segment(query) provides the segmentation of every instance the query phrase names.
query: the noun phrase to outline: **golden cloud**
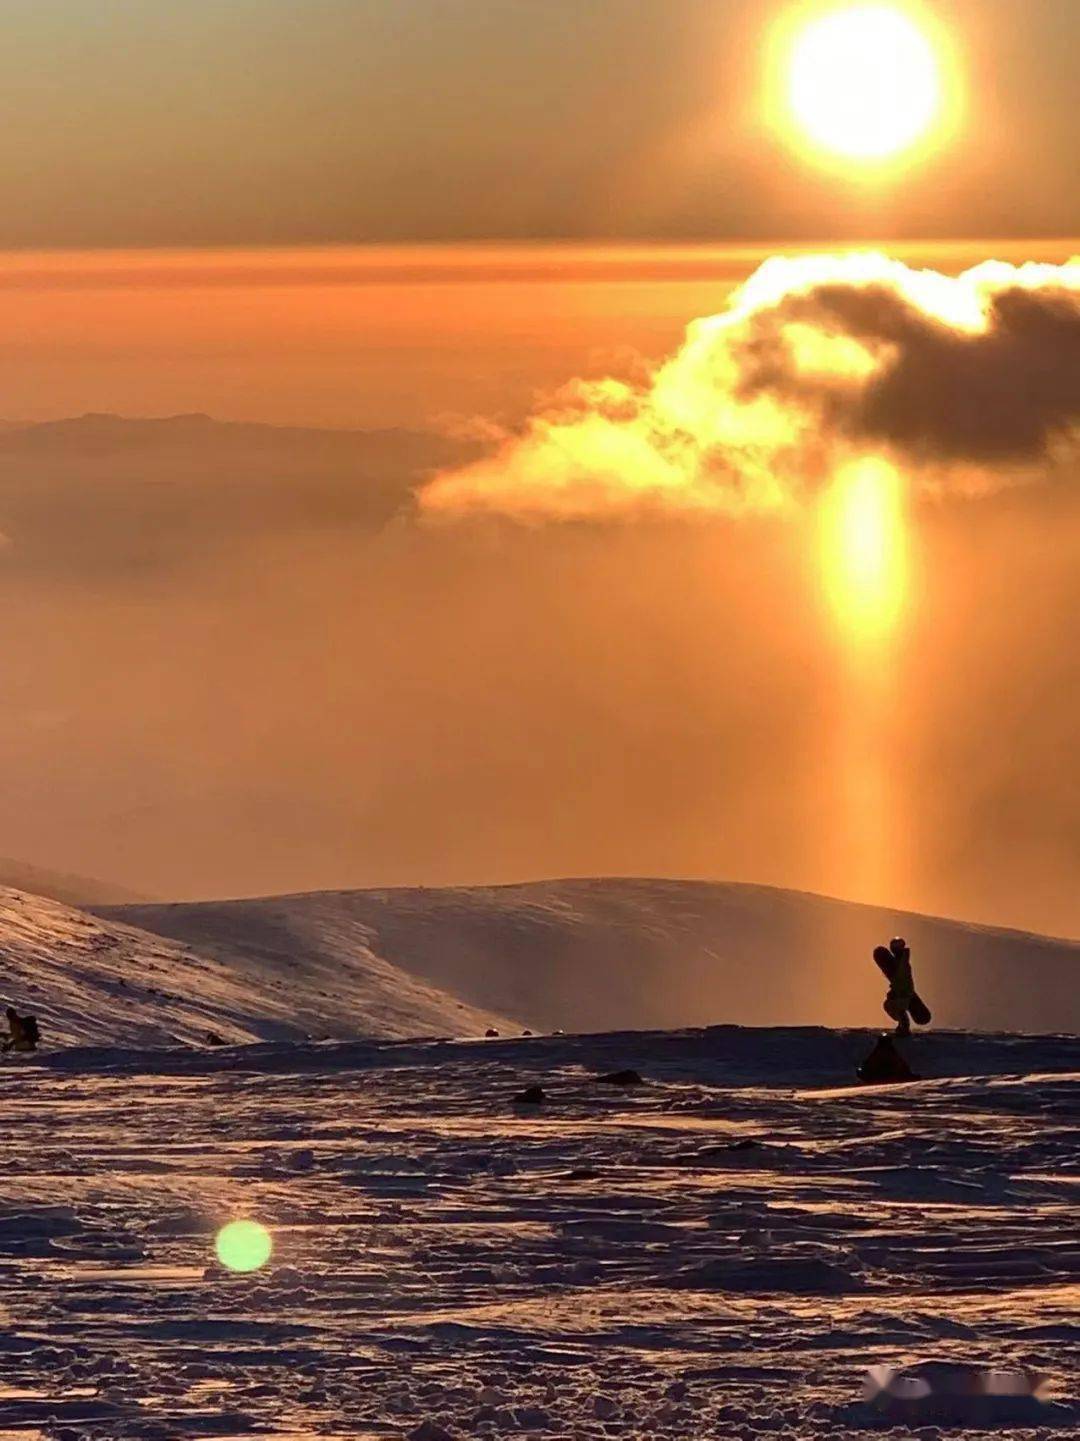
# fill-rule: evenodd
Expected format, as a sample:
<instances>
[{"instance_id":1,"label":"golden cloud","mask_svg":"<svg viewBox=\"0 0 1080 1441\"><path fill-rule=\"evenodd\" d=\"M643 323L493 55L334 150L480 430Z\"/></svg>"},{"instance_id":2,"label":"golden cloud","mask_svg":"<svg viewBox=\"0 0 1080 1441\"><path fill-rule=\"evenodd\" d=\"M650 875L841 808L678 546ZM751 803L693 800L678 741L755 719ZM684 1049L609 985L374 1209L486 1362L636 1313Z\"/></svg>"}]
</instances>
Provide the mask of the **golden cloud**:
<instances>
[{"instance_id":1,"label":"golden cloud","mask_svg":"<svg viewBox=\"0 0 1080 1441\"><path fill-rule=\"evenodd\" d=\"M779 511L798 505L844 462L867 453L889 459L923 484L967 490L999 485L1024 476L1075 441L1080 413L1080 259L1060 265L987 262L956 276L918 269L878 253L769 258L733 295L724 312L691 322L680 350L633 382L613 378L571 382L486 457L435 477L420 493L421 510L430 515L491 512L522 519L613 517L651 513L703 514Z\"/></svg>"}]
</instances>

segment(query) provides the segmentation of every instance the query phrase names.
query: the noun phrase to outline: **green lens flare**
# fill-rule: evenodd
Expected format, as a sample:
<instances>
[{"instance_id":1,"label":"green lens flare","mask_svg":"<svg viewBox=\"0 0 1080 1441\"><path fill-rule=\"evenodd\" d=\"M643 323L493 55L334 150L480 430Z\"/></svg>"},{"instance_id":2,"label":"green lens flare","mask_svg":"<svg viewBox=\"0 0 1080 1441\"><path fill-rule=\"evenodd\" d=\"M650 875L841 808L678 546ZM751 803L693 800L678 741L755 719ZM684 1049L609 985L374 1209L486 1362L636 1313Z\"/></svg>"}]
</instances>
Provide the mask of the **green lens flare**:
<instances>
[{"instance_id":1,"label":"green lens flare","mask_svg":"<svg viewBox=\"0 0 1080 1441\"><path fill-rule=\"evenodd\" d=\"M227 1223L217 1234L215 1242L216 1255L223 1266L234 1272L251 1272L265 1265L272 1253L273 1243L269 1231L258 1222L246 1218Z\"/></svg>"}]
</instances>

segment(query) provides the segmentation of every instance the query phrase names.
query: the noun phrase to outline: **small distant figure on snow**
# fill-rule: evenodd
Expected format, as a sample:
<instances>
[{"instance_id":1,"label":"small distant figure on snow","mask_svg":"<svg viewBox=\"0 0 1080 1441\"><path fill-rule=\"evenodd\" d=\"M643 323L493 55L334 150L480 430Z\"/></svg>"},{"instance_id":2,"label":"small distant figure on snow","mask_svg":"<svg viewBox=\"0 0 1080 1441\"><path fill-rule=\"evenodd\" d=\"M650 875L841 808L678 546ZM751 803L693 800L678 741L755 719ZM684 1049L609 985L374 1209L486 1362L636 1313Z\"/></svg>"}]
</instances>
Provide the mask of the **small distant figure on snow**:
<instances>
[{"instance_id":1,"label":"small distant figure on snow","mask_svg":"<svg viewBox=\"0 0 1080 1441\"><path fill-rule=\"evenodd\" d=\"M0 1043L2 1051L29 1052L36 1050L40 1037L37 1019L31 1015L20 1016L13 1006L8 1006L5 1011L9 1030L8 1037Z\"/></svg>"},{"instance_id":2,"label":"small distant figure on snow","mask_svg":"<svg viewBox=\"0 0 1080 1441\"><path fill-rule=\"evenodd\" d=\"M921 1026L929 1024L932 1014L915 991L909 946L902 937L894 937L888 947L878 945L873 952L874 960L889 982L889 988L882 1008L896 1023L895 1034L902 1037L910 1035L912 1019Z\"/></svg>"}]
</instances>

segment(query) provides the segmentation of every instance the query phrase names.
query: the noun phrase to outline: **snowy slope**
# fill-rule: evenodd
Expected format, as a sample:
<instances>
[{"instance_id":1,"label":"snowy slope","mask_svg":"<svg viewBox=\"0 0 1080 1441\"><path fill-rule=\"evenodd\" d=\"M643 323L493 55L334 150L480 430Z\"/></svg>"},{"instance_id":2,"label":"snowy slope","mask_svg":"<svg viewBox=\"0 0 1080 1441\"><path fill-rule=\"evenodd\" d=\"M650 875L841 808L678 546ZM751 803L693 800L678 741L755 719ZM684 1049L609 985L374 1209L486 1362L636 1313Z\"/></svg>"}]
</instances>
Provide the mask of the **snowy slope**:
<instances>
[{"instance_id":1,"label":"snowy slope","mask_svg":"<svg viewBox=\"0 0 1080 1441\"><path fill-rule=\"evenodd\" d=\"M882 980L870 957L873 946L899 931L913 946L917 980L938 1025L1010 1031L1080 1031L1080 944L875 908L770 887L662 880L613 879L552 881L514 886L330 892L237 901L126 907L106 912L259 973L299 964L332 974L367 947L395 966L479 1004L522 1017L535 1026L577 1031L712 1023L866 1025L881 1021Z\"/></svg>"},{"instance_id":2,"label":"snowy slope","mask_svg":"<svg viewBox=\"0 0 1080 1441\"><path fill-rule=\"evenodd\" d=\"M355 1036L393 1037L480 1034L489 1024L505 1025L497 1016L473 1008L401 971L358 944L347 958L328 964L231 967L213 958L118 921L100 919L56 901L0 887L0 955L3 959L3 990L0 1001L38 1016L48 1054L58 1046L101 1044L113 1046L159 1046L177 1042L203 1042L211 1029L227 1042Z\"/></svg>"},{"instance_id":3,"label":"snowy slope","mask_svg":"<svg viewBox=\"0 0 1080 1441\"><path fill-rule=\"evenodd\" d=\"M299 1441L578 1438L582 1441L749 1441L762 1436L807 1441L886 1435L932 1441L1029 1441L1079 1435L1077 1088L1075 1041L934 1034L909 1044L932 1080L895 1087L820 1089L821 1080L844 1077L867 1034L722 1028L711 1032L563 1037L458 1045L265 1045L241 1051L178 1051L138 1057L68 1051L0 1069L0 1273L6 1278L0 1369L0 1435L51 1441L189 1441L203 1436ZM251 1276L229 1275L213 1263L215 1231L237 1215L261 1221L274 1241L270 1264ZM1046 1377L1046 1395L948 1396L940 1380L972 1366L1016 1380L1024 1367ZM894 1400L865 1396L870 1367L895 1367L935 1381ZM597 1075L633 1065L643 1085L606 1086ZM543 1104L515 1105L520 1088L540 1084Z\"/></svg>"},{"instance_id":4,"label":"snowy slope","mask_svg":"<svg viewBox=\"0 0 1080 1441\"><path fill-rule=\"evenodd\" d=\"M618 959L673 968L711 922L763 947L779 913L790 932L757 977L766 991L814 950L813 907L823 906L837 944L852 942L843 925L890 920L803 896L616 882L474 892L325 896L120 911L201 936L198 946L12 890L0 890L0 942L11 999L41 1016L48 1044L38 1055L0 1058L0 1274L7 1279L0 1365L0 1435L52 1441L162 1441L203 1436L459 1441L463 1437L744 1438L773 1433L804 1441L880 1433L1008 1441L1077 1434L1077 1039L1065 1036L970 1035L938 1029L903 1046L921 1081L877 1088L852 1084L870 1031L733 1027L444 1043L359 1039L313 1044L301 1035L475 1034L490 1019L392 963L399 948L430 969L493 988L505 973L538 989L552 973L587 996L614 988ZM1014 1005L1023 979L1045 995L1077 948L941 923L911 936L979 961ZM237 1216L259 1220L273 1237L270 1263L249 1277L227 1274L213 1259L218 1228ZM952 1396L945 1385L973 1368L1008 1385L1045 1376L1044 1395ZM919 1384L870 1396L870 1368L894 1368ZM210 1028L246 1047L199 1046ZM603 1079L628 1067L643 1079L625 1087ZM541 1103L521 1105L522 1088L540 1086Z\"/></svg>"}]
</instances>

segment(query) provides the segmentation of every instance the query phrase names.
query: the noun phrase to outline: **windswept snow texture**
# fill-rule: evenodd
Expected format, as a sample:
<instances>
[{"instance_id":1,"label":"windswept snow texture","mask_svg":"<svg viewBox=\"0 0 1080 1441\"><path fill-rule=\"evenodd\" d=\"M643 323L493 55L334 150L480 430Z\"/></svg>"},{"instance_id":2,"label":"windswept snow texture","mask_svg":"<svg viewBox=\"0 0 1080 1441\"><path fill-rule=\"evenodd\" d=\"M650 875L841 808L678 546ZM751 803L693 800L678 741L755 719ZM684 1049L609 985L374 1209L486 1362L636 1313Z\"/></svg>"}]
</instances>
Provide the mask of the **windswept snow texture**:
<instances>
[{"instance_id":1,"label":"windswept snow texture","mask_svg":"<svg viewBox=\"0 0 1080 1441\"><path fill-rule=\"evenodd\" d=\"M281 1046L148 1054L72 1051L0 1065L3 1161L0 1208L4 1327L0 1351L0 1436L68 1441L229 1437L510 1437L811 1438L881 1433L1011 1438L1077 1434L1078 1130L1075 1040L937 1035L910 1043L912 1063L931 1080L868 1090L846 1085L871 1036L818 1030L750 1032L726 1027L710 1031L465 1044ZM868 1368L932 1361L1046 1372L1047 1399L972 1400L958 1419L933 1396L885 1412L862 1397ZM235 1216L257 1217L274 1235L273 1261L253 1277L223 1275L212 1262L215 1229ZM645 1084L621 1089L597 1078L632 1067ZM528 1084L544 1087L542 1106L515 1106L512 1097Z\"/></svg>"},{"instance_id":2,"label":"windswept snow texture","mask_svg":"<svg viewBox=\"0 0 1080 1441\"><path fill-rule=\"evenodd\" d=\"M1080 944L898 912L767 887L689 881L608 879L555 881L512 886L331 892L241 901L125 908L111 913L234 962L240 957L291 957L306 967L342 962L365 946L408 973L535 1026L577 1031L715 1023L864 1025L880 1017L885 985L871 958L873 946L903 933L912 945L917 984L938 1025L1027 1032L1080 1031Z\"/></svg>"},{"instance_id":3,"label":"windswept snow texture","mask_svg":"<svg viewBox=\"0 0 1080 1441\"><path fill-rule=\"evenodd\" d=\"M357 942L347 955L321 964L281 957L271 964L258 955L236 968L186 946L113 920L105 920L43 897L0 887L0 955L3 959L0 1006L11 1004L38 1017L46 1050L73 1045L161 1046L178 1043L205 1044L211 1032L224 1043L279 1039L303 1040L364 1035L381 1038L482 1035L489 1025L506 1026L500 1016L471 1006L398 969Z\"/></svg>"}]
</instances>

